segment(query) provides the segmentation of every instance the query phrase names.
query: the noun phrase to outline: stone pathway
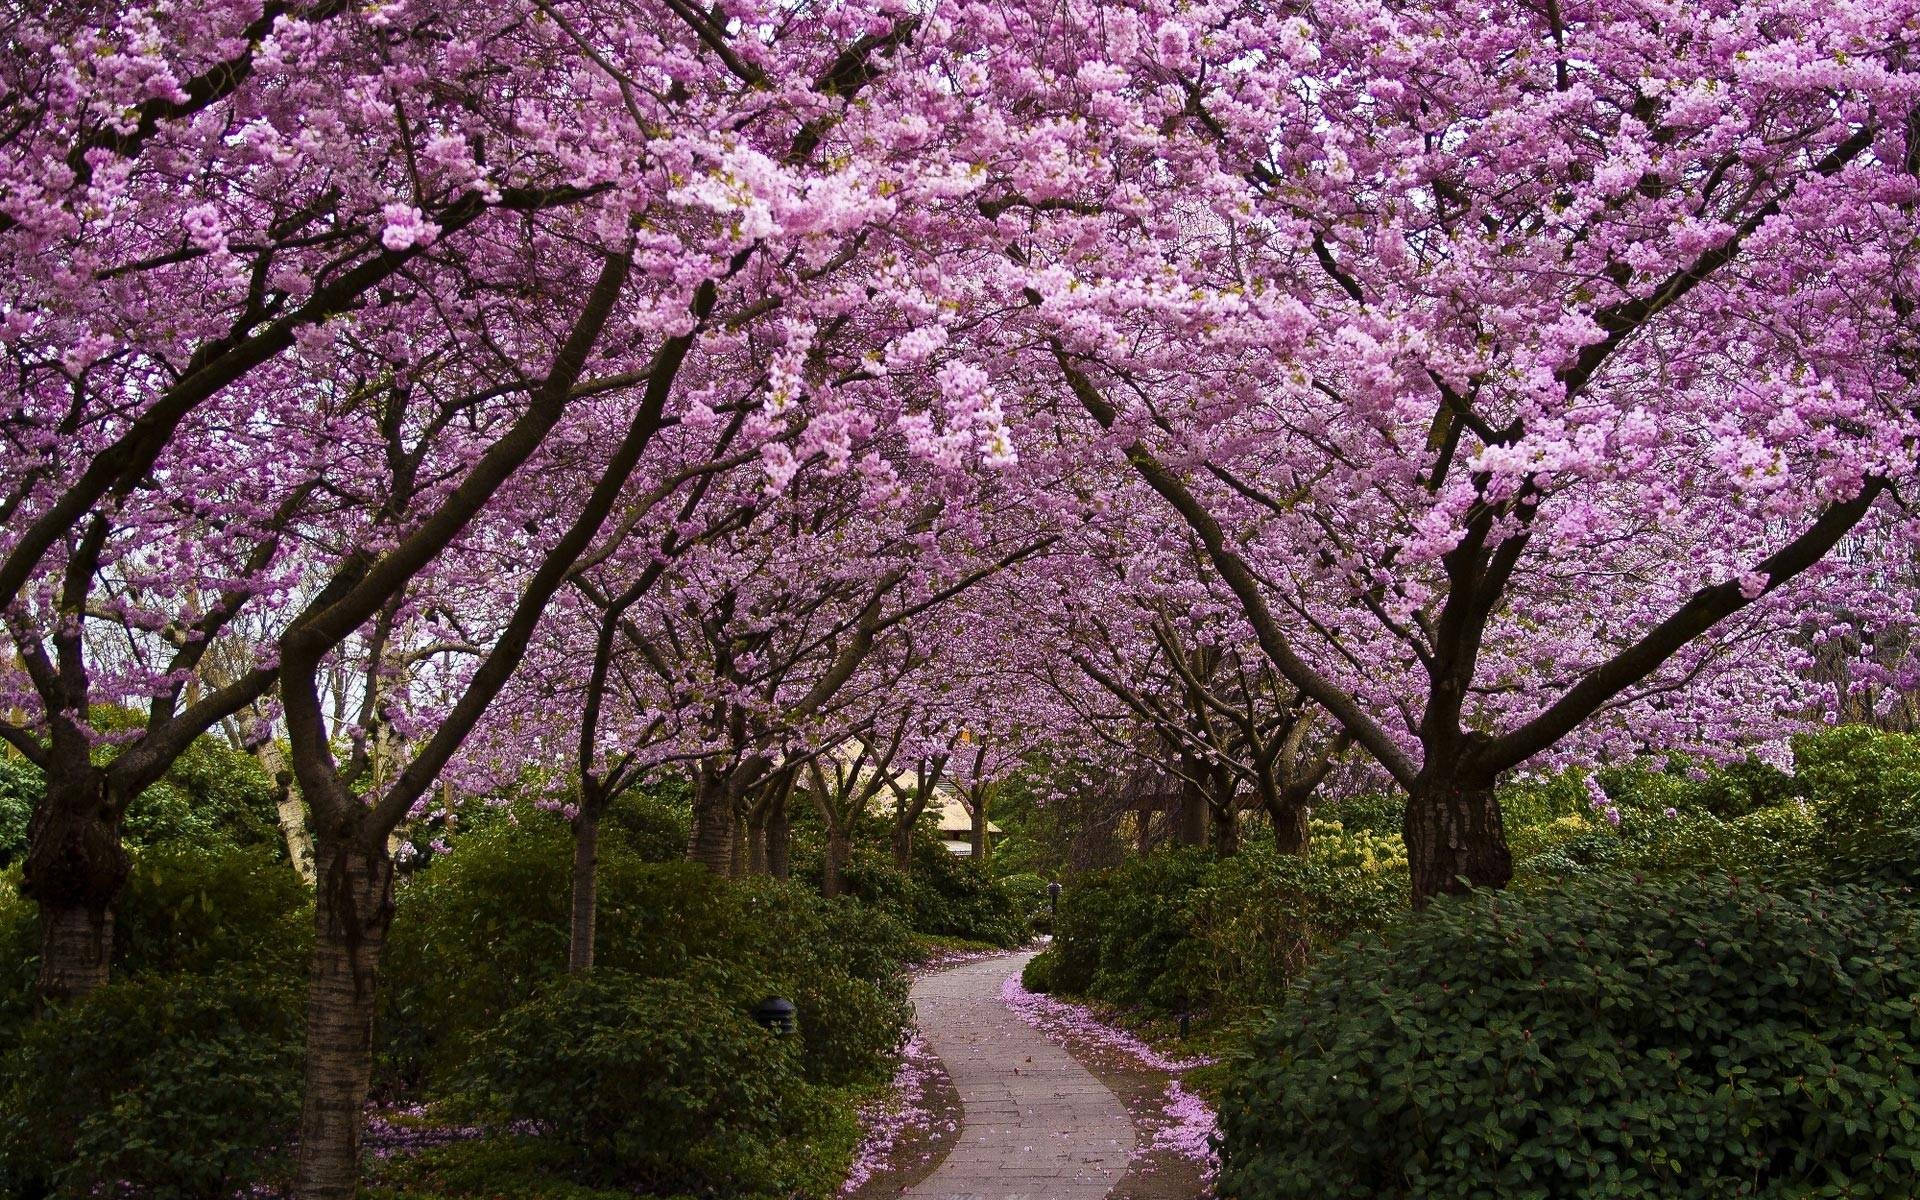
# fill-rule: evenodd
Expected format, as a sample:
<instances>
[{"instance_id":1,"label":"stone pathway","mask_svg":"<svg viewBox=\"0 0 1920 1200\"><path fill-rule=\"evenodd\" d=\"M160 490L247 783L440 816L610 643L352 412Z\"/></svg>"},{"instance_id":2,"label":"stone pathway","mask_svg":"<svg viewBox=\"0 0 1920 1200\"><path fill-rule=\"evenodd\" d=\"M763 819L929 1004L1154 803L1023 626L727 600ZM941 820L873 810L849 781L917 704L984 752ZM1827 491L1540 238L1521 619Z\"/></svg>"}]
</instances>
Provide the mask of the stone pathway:
<instances>
[{"instance_id":1,"label":"stone pathway","mask_svg":"<svg viewBox=\"0 0 1920 1200\"><path fill-rule=\"evenodd\" d=\"M1135 1145L1133 1126L1121 1101L1068 1053L1011 1013L1000 1001L1001 985L1009 973L1021 970L1033 951L969 963L917 980L911 992L924 1038L944 1063L964 1107L959 1141L933 1174L903 1194L911 1200L1102 1200L1122 1178Z\"/></svg>"}]
</instances>

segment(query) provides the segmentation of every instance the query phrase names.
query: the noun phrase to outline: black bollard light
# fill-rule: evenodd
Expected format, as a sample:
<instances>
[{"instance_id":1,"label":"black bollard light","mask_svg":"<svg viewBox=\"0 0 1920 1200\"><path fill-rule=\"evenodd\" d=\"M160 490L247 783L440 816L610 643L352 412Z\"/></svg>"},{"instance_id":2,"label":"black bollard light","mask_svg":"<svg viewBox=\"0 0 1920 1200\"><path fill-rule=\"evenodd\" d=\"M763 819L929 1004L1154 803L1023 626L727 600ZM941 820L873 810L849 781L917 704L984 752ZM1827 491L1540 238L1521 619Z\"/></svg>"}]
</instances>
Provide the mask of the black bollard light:
<instances>
[{"instance_id":1,"label":"black bollard light","mask_svg":"<svg viewBox=\"0 0 1920 1200\"><path fill-rule=\"evenodd\" d=\"M759 1024L777 1036L790 1035L796 1031L795 1004L785 998L770 996L761 1001L752 1011L752 1017Z\"/></svg>"},{"instance_id":2,"label":"black bollard light","mask_svg":"<svg viewBox=\"0 0 1920 1200\"><path fill-rule=\"evenodd\" d=\"M1190 1012L1183 1010L1180 1015L1179 1020L1179 1035L1182 1040L1188 1039L1190 1031Z\"/></svg>"},{"instance_id":3,"label":"black bollard light","mask_svg":"<svg viewBox=\"0 0 1920 1200\"><path fill-rule=\"evenodd\" d=\"M1050 898L1051 911L1057 915L1058 900L1062 889L1060 884L1056 881L1049 883L1047 890Z\"/></svg>"}]
</instances>

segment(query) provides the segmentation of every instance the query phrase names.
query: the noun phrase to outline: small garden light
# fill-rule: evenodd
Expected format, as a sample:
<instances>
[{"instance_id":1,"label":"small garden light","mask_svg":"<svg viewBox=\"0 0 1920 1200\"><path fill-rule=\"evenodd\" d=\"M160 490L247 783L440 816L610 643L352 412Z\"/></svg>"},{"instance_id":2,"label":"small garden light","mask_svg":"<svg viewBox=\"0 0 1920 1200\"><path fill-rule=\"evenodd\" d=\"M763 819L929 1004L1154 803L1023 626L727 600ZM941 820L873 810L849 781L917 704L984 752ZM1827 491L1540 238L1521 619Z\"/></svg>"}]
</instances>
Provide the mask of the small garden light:
<instances>
[{"instance_id":1,"label":"small garden light","mask_svg":"<svg viewBox=\"0 0 1920 1200\"><path fill-rule=\"evenodd\" d=\"M787 999L775 996L769 996L761 1001L752 1011L753 1020L779 1037L795 1033L796 1023L795 1018L796 1010L795 1005Z\"/></svg>"},{"instance_id":2,"label":"small garden light","mask_svg":"<svg viewBox=\"0 0 1920 1200\"><path fill-rule=\"evenodd\" d=\"M1062 889L1059 882L1055 881L1049 883L1047 889L1050 900L1051 910L1057 914L1058 900Z\"/></svg>"}]
</instances>

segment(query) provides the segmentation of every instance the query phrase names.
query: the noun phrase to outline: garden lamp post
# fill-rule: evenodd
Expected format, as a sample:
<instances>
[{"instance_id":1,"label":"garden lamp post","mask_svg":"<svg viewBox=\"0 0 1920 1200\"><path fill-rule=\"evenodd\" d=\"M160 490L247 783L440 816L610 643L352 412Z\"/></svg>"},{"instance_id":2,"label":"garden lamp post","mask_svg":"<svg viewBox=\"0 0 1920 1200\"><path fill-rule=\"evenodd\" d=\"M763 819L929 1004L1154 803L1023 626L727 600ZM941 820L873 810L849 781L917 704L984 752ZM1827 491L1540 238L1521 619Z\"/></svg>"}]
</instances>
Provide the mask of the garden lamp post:
<instances>
[{"instance_id":1,"label":"garden lamp post","mask_svg":"<svg viewBox=\"0 0 1920 1200\"><path fill-rule=\"evenodd\" d=\"M782 997L769 996L756 1005L752 1012L753 1020L777 1036L791 1035L796 1029L795 1015L797 1010L792 1002Z\"/></svg>"},{"instance_id":2,"label":"garden lamp post","mask_svg":"<svg viewBox=\"0 0 1920 1200\"><path fill-rule=\"evenodd\" d=\"M1050 901L1051 911L1057 915L1058 900L1062 889L1058 881L1050 882L1047 889Z\"/></svg>"}]
</instances>

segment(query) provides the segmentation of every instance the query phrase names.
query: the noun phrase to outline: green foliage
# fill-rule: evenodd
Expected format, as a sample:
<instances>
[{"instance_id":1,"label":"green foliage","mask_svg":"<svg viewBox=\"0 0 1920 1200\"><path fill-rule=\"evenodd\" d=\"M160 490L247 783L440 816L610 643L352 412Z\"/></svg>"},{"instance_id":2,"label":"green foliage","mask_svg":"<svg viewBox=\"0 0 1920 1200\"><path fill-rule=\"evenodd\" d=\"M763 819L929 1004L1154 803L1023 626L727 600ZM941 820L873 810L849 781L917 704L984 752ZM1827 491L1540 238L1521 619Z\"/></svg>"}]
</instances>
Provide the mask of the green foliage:
<instances>
[{"instance_id":1,"label":"green foliage","mask_svg":"<svg viewBox=\"0 0 1920 1200\"><path fill-rule=\"evenodd\" d=\"M36 1004L34 988L39 962L40 927L37 907L19 892L20 874L17 866L0 872L0 1055L11 1049L19 1029L34 1016Z\"/></svg>"},{"instance_id":2,"label":"green foliage","mask_svg":"<svg viewBox=\"0 0 1920 1200\"><path fill-rule=\"evenodd\" d=\"M612 831L602 830L596 965L649 979L682 976L718 960L758 974L807 1013L808 1069L823 1083L885 1079L906 1018L901 963L907 954L906 931L882 914L850 901L829 903L803 887L765 880L730 883L691 863L645 863ZM566 967L570 908L571 833L551 814L528 811L464 836L452 851L403 886L388 943L382 1062L387 1084L445 1083L473 1051L482 1033Z\"/></svg>"},{"instance_id":3,"label":"green foliage","mask_svg":"<svg viewBox=\"0 0 1920 1200\"><path fill-rule=\"evenodd\" d=\"M1835 878L1913 887L1920 884L1920 736L1880 733L1856 725L1795 739L1796 775L1816 807L1820 828L1813 842Z\"/></svg>"},{"instance_id":4,"label":"green foliage","mask_svg":"<svg viewBox=\"0 0 1920 1200\"><path fill-rule=\"evenodd\" d=\"M1602 875L1554 892L1443 899L1378 943L1363 942L1322 960L1253 1043L1222 1103L1223 1155L1220 1195L1227 1200L1428 1197L1909 1197L1920 1151L1920 911L1871 889L1773 891L1726 876L1673 874L1651 880Z\"/></svg>"},{"instance_id":5,"label":"green foliage","mask_svg":"<svg viewBox=\"0 0 1920 1200\"><path fill-rule=\"evenodd\" d=\"M312 941L312 893L285 858L264 845L202 845L168 843L136 851L126 890L115 912L115 969L123 973L190 971L209 971L226 964L248 962L268 971L295 977L305 973Z\"/></svg>"},{"instance_id":6,"label":"green foliage","mask_svg":"<svg viewBox=\"0 0 1920 1200\"><path fill-rule=\"evenodd\" d=\"M0 868L12 865L24 855L28 842L28 831L33 808L44 791L44 778L38 768L11 753L0 752Z\"/></svg>"},{"instance_id":7,"label":"green foliage","mask_svg":"<svg viewBox=\"0 0 1920 1200\"><path fill-rule=\"evenodd\" d=\"M1022 971L1022 985L1026 990L1036 993L1051 993L1054 989L1054 971L1058 958L1056 952L1051 948L1029 959Z\"/></svg>"},{"instance_id":8,"label":"green foliage","mask_svg":"<svg viewBox=\"0 0 1920 1200\"><path fill-rule=\"evenodd\" d=\"M603 836L617 837L626 849L642 861L662 863L683 859L690 838L692 822L691 784L682 779L668 778L625 793L611 805L602 819Z\"/></svg>"},{"instance_id":9,"label":"green foliage","mask_svg":"<svg viewBox=\"0 0 1920 1200\"><path fill-rule=\"evenodd\" d=\"M1920 739L1852 725L1794 738L1795 769L1792 776L1754 760L1708 768L1677 759L1658 771L1639 766L1602 770L1597 778L1621 817L1617 828L1589 810L1580 776L1571 772L1501 789L1520 886L1550 886L1585 874L1626 869L1648 871L1715 869L1759 874L1776 882L1874 882L1910 887L1920 882ZM1554 804L1532 803L1538 796L1553 796Z\"/></svg>"},{"instance_id":10,"label":"green foliage","mask_svg":"<svg viewBox=\"0 0 1920 1200\"><path fill-rule=\"evenodd\" d=\"M172 843L133 850L133 868L115 913L113 970L116 977L178 972L206 973L240 967L295 982L304 978L312 937L311 893L285 860L263 845L195 845ZM40 930L38 907L19 893L18 867L0 877L0 1049L34 1016Z\"/></svg>"},{"instance_id":11,"label":"green foliage","mask_svg":"<svg viewBox=\"0 0 1920 1200\"><path fill-rule=\"evenodd\" d=\"M503 1117L539 1122L606 1178L655 1190L681 1190L729 1196L781 1196L825 1182L816 1177L834 1137L829 1105L804 1075L800 1044L757 1027L739 1000L755 988L718 974L663 980L598 969L584 976L559 978L501 1019L470 1068L475 1087Z\"/></svg>"},{"instance_id":12,"label":"green foliage","mask_svg":"<svg viewBox=\"0 0 1920 1200\"><path fill-rule=\"evenodd\" d=\"M1379 928L1406 902L1406 863L1398 837L1363 831L1352 834L1329 822L1315 822L1311 854L1304 859L1280 855L1262 844L1223 859L1199 849L1170 850L1129 860L1118 867L1078 877L1063 893L1045 977L1050 989L1163 1012L1272 1003L1318 952L1360 930Z\"/></svg>"},{"instance_id":13,"label":"green foliage","mask_svg":"<svg viewBox=\"0 0 1920 1200\"><path fill-rule=\"evenodd\" d=\"M1117 1004L1143 1004L1163 1010L1186 1009L1202 998L1195 986L1206 949L1188 928L1186 902L1215 872L1219 862L1205 850L1181 848L1131 859L1119 866L1074 878L1062 892L1053 943L1052 987L1063 992L1088 995Z\"/></svg>"},{"instance_id":14,"label":"green foliage","mask_svg":"<svg viewBox=\"0 0 1920 1200\"><path fill-rule=\"evenodd\" d=\"M140 1196L166 1200L224 1200L243 1184L271 1176L298 1117L301 1046L300 988L285 976L242 969L205 974L146 975L114 982L29 1024L5 1062L5 1084L0 1089L0 1186L22 1195L45 1194L61 1198L119 1194L124 1183Z\"/></svg>"},{"instance_id":15,"label":"green foliage","mask_svg":"<svg viewBox=\"0 0 1920 1200\"><path fill-rule=\"evenodd\" d=\"M952 854L936 842L925 839L914 844L908 890L909 922L913 929L930 934L960 937L1004 947L1017 946L1027 935L1025 906L1006 882L994 879L973 860Z\"/></svg>"},{"instance_id":16,"label":"green foliage","mask_svg":"<svg viewBox=\"0 0 1920 1200\"><path fill-rule=\"evenodd\" d=\"M202 735L171 765L162 780L147 789L127 810L123 837L130 846L157 845L168 842L185 842L203 846L218 844L256 844L285 851L278 830L274 783L251 755L231 748L212 735Z\"/></svg>"},{"instance_id":17,"label":"green foliage","mask_svg":"<svg viewBox=\"0 0 1920 1200\"><path fill-rule=\"evenodd\" d=\"M914 842L909 872L902 872L882 853L865 847L857 849L841 875L848 894L895 917L916 932L935 936L958 938L1004 948L1020 944L1028 936L1028 907L1023 897L1005 880L996 879L968 858L952 854L931 838Z\"/></svg>"},{"instance_id":18,"label":"green foliage","mask_svg":"<svg viewBox=\"0 0 1920 1200\"><path fill-rule=\"evenodd\" d=\"M243 844L283 848L278 833L274 784L250 755L232 749L212 735L202 735L185 750L160 780L148 788L129 808L121 829L124 843L131 848L177 843L204 846ZM24 856L31 812L45 791L41 771L15 755L0 752L0 868ZM127 727L132 714L116 712L103 717L96 711L95 722L110 730Z\"/></svg>"},{"instance_id":19,"label":"green foliage","mask_svg":"<svg viewBox=\"0 0 1920 1200\"><path fill-rule=\"evenodd\" d=\"M373 1162L369 1182L360 1191L365 1200L443 1200L472 1197L481 1200L512 1197L516 1200L633 1200L633 1188L593 1183L591 1170L573 1149L548 1138L510 1133L462 1141Z\"/></svg>"},{"instance_id":20,"label":"green foliage","mask_svg":"<svg viewBox=\"0 0 1920 1200\"><path fill-rule=\"evenodd\" d=\"M1381 837L1399 836L1404 824L1405 798L1398 793L1381 792L1362 794L1346 798L1331 804L1314 808L1314 815L1333 822L1352 833L1368 832Z\"/></svg>"}]
</instances>

